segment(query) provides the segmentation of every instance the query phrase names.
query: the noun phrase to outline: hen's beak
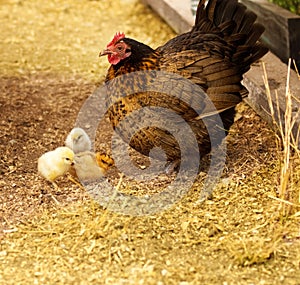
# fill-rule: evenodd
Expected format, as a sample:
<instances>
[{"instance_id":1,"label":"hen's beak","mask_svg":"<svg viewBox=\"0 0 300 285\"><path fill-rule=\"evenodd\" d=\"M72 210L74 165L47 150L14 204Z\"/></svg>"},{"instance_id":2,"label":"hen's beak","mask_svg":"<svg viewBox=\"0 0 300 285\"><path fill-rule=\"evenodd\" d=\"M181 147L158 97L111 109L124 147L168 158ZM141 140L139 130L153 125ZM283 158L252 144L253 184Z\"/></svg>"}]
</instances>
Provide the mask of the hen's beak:
<instances>
[{"instance_id":1,"label":"hen's beak","mask_svg":"<svg viewBox=\"0 0 300 285\"><path fill-rule=\"evenodd\" d=\"M106 49L104 50L99 53L99 57L111 54L113 54L113 51L109 50L110 49Z\"/></svg>"}]
</instances>

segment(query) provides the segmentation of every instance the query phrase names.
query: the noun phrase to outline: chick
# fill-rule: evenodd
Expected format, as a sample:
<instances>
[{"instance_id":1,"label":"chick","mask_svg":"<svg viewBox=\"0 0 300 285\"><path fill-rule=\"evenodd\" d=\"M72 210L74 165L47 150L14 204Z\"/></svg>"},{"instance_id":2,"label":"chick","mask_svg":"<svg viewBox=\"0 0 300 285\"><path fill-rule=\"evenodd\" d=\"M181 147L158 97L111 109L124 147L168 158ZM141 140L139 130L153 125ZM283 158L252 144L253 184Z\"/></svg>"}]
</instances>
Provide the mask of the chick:
<instances>
[{"instance_id":1,"label":"chick","mask_svg":"<svg viewBox=\"0 0 300 285\"><path fill-rule=\"evenodd\" d=\"M72 176L68 178L73 182L81 187L83 186L76 180L78 179L82 182L96 181L103 176L108 169L114 164L114 160L107 155L103 153L98 153L91 152L91 148L92 144L90 139L86 132L81 128L74 128L68 135L65 142L66 146L72 149L75 154L75 163L73 167L69 171Z\"/></svg>"},{"instance_id":2,"label":"chick","mask_svg":"<svg viewBox=\"0 0 300 285\"><path fill-rule=\"evenodd\" d=\"M96 159L99 166L100 167L105 170L105 172L114 165L114 161L112 157L107 154L103 153L96 152Z\"/></svg>"},{"instance_id":3,"label":"chick","mask_svg":"<svg viewBox=\"0 0 300 285\"><path fill-rule=\"evenodd\" d=\"M75 162L74 166L76 173L77 176L81 182L89 182L96 181L100 178L104 176L106 170L99 166L96 158L96 154L92 152L88 151L84 151L86 152L81 152L76 154L75 157Z\"/></svg>"},{"instance_id":4,"label":"chick","mask_svg":"<svg viewBox=\"0 0 300 285\"><path fill-rule=\"evenodd\" d=\"M86 151L90 151L92 146L91 141L89 137L85 131L81 128L73 128L66 138L65 145L71 149L72 149L75 154L78 153Z\"/></svg>"},{"instance_id":5,"label":"chick","mask_svg":"<svg viewBox=\"0 0 300 285\"><path fill-rule=\"evenodd\" d=\"M59 188L55 182L56 179L61 176L68 172L70 168L74 163L74 152L70 148L66 147L59 147L54 150L44 153L38 160L38 173L53 184L55 188Z\"/></svg>"}]
</instances>

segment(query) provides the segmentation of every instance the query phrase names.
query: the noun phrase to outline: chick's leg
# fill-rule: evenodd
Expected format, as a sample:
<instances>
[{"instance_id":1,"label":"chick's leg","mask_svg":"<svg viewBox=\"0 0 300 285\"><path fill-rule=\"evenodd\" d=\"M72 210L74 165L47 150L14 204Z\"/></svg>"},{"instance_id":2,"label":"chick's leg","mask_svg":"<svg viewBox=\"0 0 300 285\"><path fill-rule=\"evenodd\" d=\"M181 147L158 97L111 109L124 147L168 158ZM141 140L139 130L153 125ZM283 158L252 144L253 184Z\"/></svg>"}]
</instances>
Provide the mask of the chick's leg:
<instances>
[{"instance_id":1,"label":"chick's leg","mask_svg":"<svg viewBox=\"0 0 300 285\"><path fill-rule=\"evenodd\" d=\"M80 182L77 181L72 175L68 175L68 179L72 182L78 186L82 189L85 190L85 189Z\"/></svg>"},{"instance_id":2,"label":"chick's leg","mask_svg":"<svg viewBox=\"0 0 300 285\"><path fill-rule=\"evenodd\" d=\"M53 186L56 191L59 190L60 192L60 189L56 182L52 181L51 182ZM50 193L50 195L53 201L58 205L60 204L58 200Z\"/></svg>"}]
</instances>

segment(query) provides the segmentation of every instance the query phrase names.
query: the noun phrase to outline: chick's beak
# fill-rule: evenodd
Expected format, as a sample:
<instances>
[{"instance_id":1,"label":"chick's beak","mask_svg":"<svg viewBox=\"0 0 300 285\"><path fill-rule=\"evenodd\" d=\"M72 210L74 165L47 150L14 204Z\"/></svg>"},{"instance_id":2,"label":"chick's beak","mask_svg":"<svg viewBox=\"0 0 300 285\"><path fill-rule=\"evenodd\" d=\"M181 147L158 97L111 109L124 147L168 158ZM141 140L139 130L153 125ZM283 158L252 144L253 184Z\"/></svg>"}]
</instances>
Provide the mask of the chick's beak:
<instances>
[{"instance_id":1,"label":"chick's beak","mask_svg":"<svg viewBox=\"0 0 300 285\"><path fill-rule=\"evenodd\" d=\"M113 51L112 51L108 49L105 49L99 53L99 57L111 54L113 54Z\"/></svg>"}]
</instances>

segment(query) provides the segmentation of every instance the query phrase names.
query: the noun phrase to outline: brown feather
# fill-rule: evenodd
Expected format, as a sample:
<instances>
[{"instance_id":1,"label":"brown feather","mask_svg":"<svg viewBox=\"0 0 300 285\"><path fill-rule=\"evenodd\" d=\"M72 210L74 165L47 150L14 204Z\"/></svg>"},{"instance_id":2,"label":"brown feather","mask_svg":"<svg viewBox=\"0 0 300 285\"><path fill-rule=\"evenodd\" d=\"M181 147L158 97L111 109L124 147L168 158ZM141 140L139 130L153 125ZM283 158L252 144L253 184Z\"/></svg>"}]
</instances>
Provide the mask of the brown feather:
<instances>
[{"instance_id":1,"label":"brown feather","mask_svg":"<svg viewBox=\"0 0 300 285\"><path fill-rule=\"evenodd\" d=\"M234 108L248 93L241 83L244 73L250 69L250 65L262 57L268 50L258 41L264 30L262 25L255 23L256 15L246 9L244 5L235 0L209 0L205 7L205 0L200 0L197 8L195 24L191 30L172 39L155 50L131 39L126 38L122 40L131 47L132 55L118 64L110 67L106 79L108 90L108 113L114 128L130 113L146 106L156 106L171 109L179 115L189 124L196 136L200 153L204 154L210 151L210 138L202 119L208 117L213 133L222 128L228 131L233 122L235 112ZM151 113L132 121L122 122L123 128L119 131L122 138L138 151L148 156L152 147L160 147L164 149L169 160L181 159L179 146L174 137L166 130L162 130L153 126L144 128L132 136L130 130L135 125L139 125L149 119L151 122ZM164 81L158 77L156 71L163 71L177 74L194 83L190 88L178 81L172 88L167 75ZM159 86L168 93L171 89L176 98L163 93L153 92L139 92L144 86ZM133 78L122 79L121 75L144 70L153 70L153 73L135 74ZM215 125L215 117L220 114L224 126ZM197 91L199 87L206 92L214 107L208 103L203 93ZM189 137L185 141L189 145ZM129 95L123 99L123 94ZM192 109L191 104L196 107Z\"/></svg>"}]
</instances>

